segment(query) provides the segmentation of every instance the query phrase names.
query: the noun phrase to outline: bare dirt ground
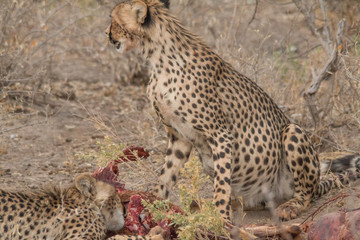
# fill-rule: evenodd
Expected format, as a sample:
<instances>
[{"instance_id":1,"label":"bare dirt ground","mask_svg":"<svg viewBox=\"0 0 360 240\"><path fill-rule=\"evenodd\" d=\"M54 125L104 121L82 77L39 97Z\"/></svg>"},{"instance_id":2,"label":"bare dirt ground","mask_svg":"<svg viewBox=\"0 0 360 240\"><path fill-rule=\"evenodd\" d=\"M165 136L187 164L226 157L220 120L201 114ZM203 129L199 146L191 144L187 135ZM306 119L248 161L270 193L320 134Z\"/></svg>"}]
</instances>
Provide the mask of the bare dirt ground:
<instances>
[{"instance_id":1,"label":"bare dirt ground","mask_svg":"<svg viewBox=\"0 0 360 240\"><path fill-rule=\"evenodd\" d=\"M31 189L51 183L58 184L70 184L78 173L93 171L97 166L96 158L78 158L77 154L99 150L97 142L109 136L117 143L145 147L150 153L149 165L156 171L141 170L125 167L122 170L126 187L145 190L149 182L156 181L156 175L166 148L166 136L146 97L147 66L133 52L119 57L112 48L107 46L107 40L104 32L109 21L108 15L114 4L104 1L74 2L29 1L14 7L12 1L4 1L0 7L13 12L0 11L4 24L0 38L0 91L0 187L8 189ZM354 1L343 1L341 6L327 5L329 30L334 34L338 19L346 18L343 65L331 80L324 82L316 96L316 103L321 121L315 124L302 95L311 82L311 67L318 71L328 58L316 38L307 27L303 17L294 4L288 1L260 1L256 8L256 1L192 1L172 2L171 11L181 19L184 24L197 33L238 70L253 79L268 92L291 119L306 127L323 159L333 156L332 152L360 153L360 84L359 15L360 11L351 5ZM294 222L300 222L328 200L342 192L352 194L343 201L335 201L319 215L335 210L360 208L360 200L353 195L360 193L359 180L340 190L336 190L316 201L310 209ZM256 223L271 222L271 215L266 211L251 211L246 213L244 223ZM212 187L209 181L202 194L205 198L212 198ZM33 15L21 15L21 7L26 7ZM177 201L176 193L171 200Z\"/></svg>"}]
</instances>

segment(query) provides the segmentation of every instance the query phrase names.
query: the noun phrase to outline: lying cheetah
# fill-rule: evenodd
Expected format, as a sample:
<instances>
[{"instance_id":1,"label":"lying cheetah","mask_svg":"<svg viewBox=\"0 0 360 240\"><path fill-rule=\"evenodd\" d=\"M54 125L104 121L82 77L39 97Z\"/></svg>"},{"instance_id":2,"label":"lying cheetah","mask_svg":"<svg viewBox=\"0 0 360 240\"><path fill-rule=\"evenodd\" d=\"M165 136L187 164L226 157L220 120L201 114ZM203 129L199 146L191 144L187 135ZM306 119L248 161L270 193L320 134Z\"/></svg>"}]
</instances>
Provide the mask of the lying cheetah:
<instances>
[{"instance_id":1,"label":"lying cheetah","mask_svg":"<svg viewBox=\"0 0 360 240\"><path fill-rule=\"evenodd\" d=\"M120 199L114 187L106 183L97 180L88 174L83 174L76 178L74 186L65 189L53 188L40 192L12 192L0 190L0 239L5 240L28 239L46 239L53 240L78 239L104 240L108 231L118 231L124 227L124 209ZM163 239L161 234L152 237L120 236L117 235L109 239L118 240L137 240L135 239L159 240Z\"/></svg>"},{"instance_id":2,"label":"lying cheetah","mask_svg":"<svg viewBox=\"0 0 360 240\"><path fill-rule=\"evenodd\" d=\"M332 179L320 180L320 166L318 157L310 140L303 129L290 121L269 96L254 82L238 72L229 64L222 59L195 35L189 32L167 9L168 1L150 0L126 0L115 6L111 14L112 20L106 32L110 42L121 52L137 47L151 65L151 75L147 90L147 94L157 114L165 126L169 139L165 162L160 178L162 183L156 191L159 196L166 197L178 179L180 169L188 159L192 148L196 149L206 172L214 179L214 201L224 220L231 221L231 198L242 196L245 205L250 206L265 202L267 193L272 193L278 201L287 200L276 209L279 217L284 220L296 218L300 212L309 207L311 200L322 195L338 184ZM345 175L339 179L345 181Z\"/></svg>"}]
</instances>

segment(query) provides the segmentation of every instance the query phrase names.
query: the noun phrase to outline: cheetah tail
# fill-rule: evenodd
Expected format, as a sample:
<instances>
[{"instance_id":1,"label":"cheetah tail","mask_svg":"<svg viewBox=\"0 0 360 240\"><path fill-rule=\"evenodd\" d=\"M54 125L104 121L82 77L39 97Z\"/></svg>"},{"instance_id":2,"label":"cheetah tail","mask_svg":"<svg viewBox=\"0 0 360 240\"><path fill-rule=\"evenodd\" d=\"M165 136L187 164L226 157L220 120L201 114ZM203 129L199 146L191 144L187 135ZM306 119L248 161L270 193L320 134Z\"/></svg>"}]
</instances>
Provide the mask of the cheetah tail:
<instances>
[{"instance_id":1,"label":"cheetah tail","mask_svg":"<svg viewBox=\"0 0 360 240\"><path fill-rule=\"evenodd\" d=\"M321 163L321 172L323 176L316 190L313 195L316 199L317 198L325 194L331 190L335 188L340 188L344 185L348 185L350 181L354 181L360 178L360 156L356 155L349 155L344 157L332 160L328 160L325 162Z\"/></svg>"},{"instance_id":2,"label":"cheetah tail","mask_svg":"<svg viewBox=\"0 0 360 240\"><path fill-rule=\"evenodd\" d=\"M347 155L343 157L330 160L329 159L324 162L321 162L321 175L324 175L330 171L334 173L340 173L349 169L360 169L360 156L358 155Z\"/></svg>"}]
</instances>

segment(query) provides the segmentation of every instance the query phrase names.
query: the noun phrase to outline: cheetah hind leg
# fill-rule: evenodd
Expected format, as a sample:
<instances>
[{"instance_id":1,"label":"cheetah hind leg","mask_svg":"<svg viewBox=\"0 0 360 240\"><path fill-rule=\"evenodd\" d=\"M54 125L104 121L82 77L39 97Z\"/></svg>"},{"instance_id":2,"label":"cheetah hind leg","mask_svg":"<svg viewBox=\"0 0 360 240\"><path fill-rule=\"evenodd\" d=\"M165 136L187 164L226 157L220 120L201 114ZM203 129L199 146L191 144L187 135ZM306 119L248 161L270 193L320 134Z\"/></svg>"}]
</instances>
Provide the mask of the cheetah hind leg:
<instances>
[{"instance_id":1,"label":"cheetah hind leg","mask_svg":"<svg viewBox=\"0 0 360 240\"><path fill-rule=\"evenodd\" d=\"M289 171L293 176L293 187L294 191L293 196L290 200L280 205L276 210L277 213L280 219L286 221L296 218L300 212L308 208L312 199L313 194L318 185L320 177L320 170L318 157L311 143L304 130L295 124L290 124L283 129L281 138L283 149L285 162L283 165L283 171Z\"/></svg>"}]
</instances>

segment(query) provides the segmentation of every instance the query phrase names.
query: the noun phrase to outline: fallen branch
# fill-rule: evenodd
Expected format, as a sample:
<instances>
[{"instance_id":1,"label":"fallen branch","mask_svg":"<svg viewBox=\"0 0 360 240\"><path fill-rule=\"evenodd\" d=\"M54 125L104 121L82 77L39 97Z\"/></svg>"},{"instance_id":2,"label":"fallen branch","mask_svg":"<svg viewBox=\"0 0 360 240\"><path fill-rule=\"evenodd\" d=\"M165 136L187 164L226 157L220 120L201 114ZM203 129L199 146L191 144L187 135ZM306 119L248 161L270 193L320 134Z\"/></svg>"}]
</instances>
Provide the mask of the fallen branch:
<instances>
[{"instance_id":1,"label":"fallen branch","mask_svg":"<svg viewBox=\"0 0 360 240\"><path fill-rule=\"evenodd\" d=\"M289 234L293 236L295 235L295 236L301 233L301 230L298 224L293 224L291 225L284 225L280 227L276 226L253 226L245 227L245 231L252 233L258 237L269 237L280 236L285 234Z\"/></svg>"},{"instance_id":2,"label":"fallen branch","mask_svg":"<svg viewBox=\"0 0 360 240\"><path fill-rule=\"evenodd\" d=\"M285 239L293 239L293 237L299 235L302 231L299 225L300 224L292 224L290 225L275 226L261 225L245 225L241 227L238 227L232 226L231 234L233 238L247 239L270 238L280 236Z\"/></svg>"}]
</instances>

